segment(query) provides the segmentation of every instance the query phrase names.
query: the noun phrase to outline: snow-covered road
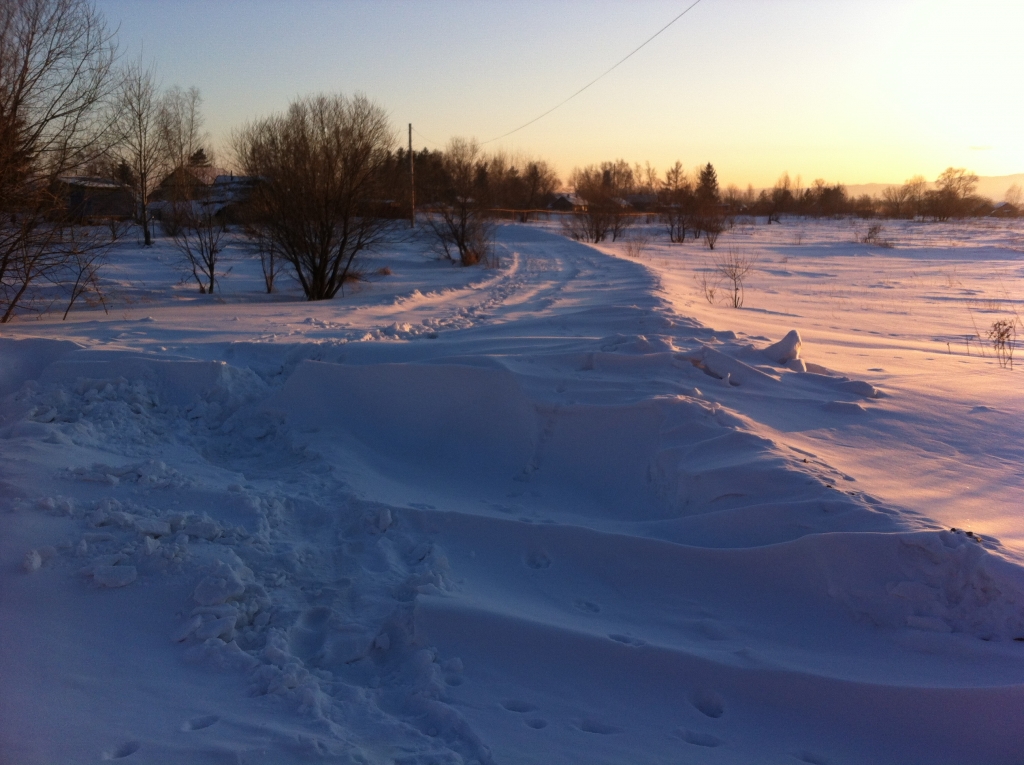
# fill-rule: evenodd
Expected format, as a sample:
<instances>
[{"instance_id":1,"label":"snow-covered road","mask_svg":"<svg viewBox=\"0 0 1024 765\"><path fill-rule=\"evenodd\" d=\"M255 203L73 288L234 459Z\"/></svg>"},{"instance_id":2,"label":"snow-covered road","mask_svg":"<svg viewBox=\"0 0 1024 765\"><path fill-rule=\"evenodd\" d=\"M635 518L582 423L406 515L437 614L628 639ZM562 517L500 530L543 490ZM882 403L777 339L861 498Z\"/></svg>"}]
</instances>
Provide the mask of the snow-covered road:
<instances>
[{"instance_id":1,"label":"snow-covered road","mask_svg":"<svg viewBox=\"0 0 1024 765\"><path fill-rule=\"evenodd\" d=\"M806 360L784 364L793 347L771 351L683 316L665 275L532 226L503 226L499 236L500 269L456 271L398 252L391 289L375 285L333 302L158 299L114 316L20 324L0 339L0 762L240 762L491 763L608 762L1017 763L1024 712L1024 571L995 540L946 530L893 490L866 461L862 475L828 456L865 442L850 417L893 423L879 448L890 453L901 426L920 442L928 435L887 391ZM835 432L824 451L810 449L796 422ZM150 295L160 272L152 262L125 266L149 273Z\"/></svg>"}]
</instances>

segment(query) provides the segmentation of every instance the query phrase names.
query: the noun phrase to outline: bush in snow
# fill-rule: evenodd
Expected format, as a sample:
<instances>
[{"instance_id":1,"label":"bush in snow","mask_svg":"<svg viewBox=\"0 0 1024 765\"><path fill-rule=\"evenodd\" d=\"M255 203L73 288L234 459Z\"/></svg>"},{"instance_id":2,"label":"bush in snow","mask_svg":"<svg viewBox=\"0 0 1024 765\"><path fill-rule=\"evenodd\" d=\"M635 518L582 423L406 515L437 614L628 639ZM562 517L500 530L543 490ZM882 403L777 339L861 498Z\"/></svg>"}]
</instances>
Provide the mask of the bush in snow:
<instances>
[{"instance_id":1,"label":"bush in snow","mask_svg":"<svg viewBox=\"0 0 1024 765\"><path fill-rule=\"evenodd\" d=\"M729 301L733 308L742 307L744 298L744 280L755 265L756 259L752 256L734 249L730 249L715 257L714 264L714 269L731 287Z\"/></svg>"},{"instance_id":2,"label":"bush in snow","mask_svg":"<svg viewBox=\"0 0 1024 765\"><path fill-rule=\"evenodd\" d=\"M469 266L490 260L493 247L494 226L485 202L488 190L486 164L476 141L453 137L442 155L445 183L438 196L440 201L426 218L441 255L464 266Z\"/></svg>"},{"instance_id":3,"label":"bush in snow","mask_svg":"<svg viewBox=\"0 0 1024 765\"><path fill-rule=\"evenodd\" d=\"M249 232L258 231L258 237L291 266L308 300L331 299L342 289L345 282L358 276L357 259L383 243L394 222L384 217L381 200L387 187L385 176L394 137L385 109L362 96L323 95L295 100L285 113L251 122L234 135L234 149L245 174L259 179L251 197Z\"/></svg>"}]
</instances>

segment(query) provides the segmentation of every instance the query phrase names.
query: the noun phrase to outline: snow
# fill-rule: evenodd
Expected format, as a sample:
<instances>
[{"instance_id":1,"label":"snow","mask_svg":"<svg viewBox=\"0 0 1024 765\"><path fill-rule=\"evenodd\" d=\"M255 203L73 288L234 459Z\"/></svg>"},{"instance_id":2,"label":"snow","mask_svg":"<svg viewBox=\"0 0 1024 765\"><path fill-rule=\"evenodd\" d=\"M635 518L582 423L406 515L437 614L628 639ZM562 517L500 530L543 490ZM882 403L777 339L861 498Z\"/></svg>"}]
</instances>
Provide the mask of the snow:
<instances>
[{"instance_id":1,"label":"snow","mask_svg":"<svg viewBox=\"0 0 1024 765\"><path fill-rule=\"evenodd\" d=\"M1024 528L1020 518L1024 432L1018 371L1001 368L973 334L1017 309L1024 266L1024 227L1014 222L886 223L891 249L861 243L863 222L786 220L780 225L737 225L717 245L756 257L740 309L708 304L693 277L715 256L696 243L672 246L658 233L637 261L620 242L589 247L563 238L554 222L499 227L497 269L460 269L424 256L427 244L414 233L370 261L368 278L334 301L307 304L287 282L277 295L262 295L259 268L235 239L222 294L202 297L181 281L170 246L120 245L108 273L111 308L24 319L2 328L0 354L0 762L534 763L575 762L1015 763L1024 719Z\"/></svg>"}]
</instances>

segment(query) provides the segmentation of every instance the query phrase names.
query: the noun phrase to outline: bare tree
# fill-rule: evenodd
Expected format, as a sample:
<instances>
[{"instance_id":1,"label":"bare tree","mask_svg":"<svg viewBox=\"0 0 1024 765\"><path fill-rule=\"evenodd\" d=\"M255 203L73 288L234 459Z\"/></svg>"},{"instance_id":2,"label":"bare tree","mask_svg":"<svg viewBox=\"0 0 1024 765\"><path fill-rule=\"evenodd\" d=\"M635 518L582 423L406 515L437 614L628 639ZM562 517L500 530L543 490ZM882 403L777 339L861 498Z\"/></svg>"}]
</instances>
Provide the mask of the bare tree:
<instances>
[{"instance_id":1,"label":"bare tree","mask_svg":"<svg viewBox=\"0 0 1024 765\"><path fill-rule=\"evenodd\" d=\"M282 256L274 242L267 234L265 226L247 224L246 229L250 239L256 244L267 294L273 294L277 277L282 271L287 262Z\"/></svg>"},{"instance_id":2,"label":"bare tree","mask_svg":"<svg viewBox=\"0 0 1024 765\"><path fill-rule=\"evenodd\" d=\"M889 186L884 189L882 195L882 203L884 214L889 217L894 218L905 218L909 211L911 199L911 190L907 184L900 186Z\"/></svg>"},{"instance_id":3,"label":"bare tree","mask_svg":"<svg viewBox=\"0 0 1024 765\"><path fill-rule=\"evenodd\" d=\"M205 145L208 138L203 129L204 119L201 111L202 99L199 91L195 86L186 90L174 85L159 97L156 118L160 150L163 156L164 170L169 172L163 192L165 203L161 212L161 226L165 234L174 238L182 226L189 225L194 231L197 211L193 203L210 204L208 179L197 177L196 173L209 164L209 154Z\"/></svg>"},{"instance_id":4,"label":"bare tree","mask_svg":"<svg viewBox=\"0 0 1024 765\"><path fill-rule=\"evenodd\" d=\"M176 202L176 211L177 223L171 236L173 242L182 257L183 265L195 280L201 294L212 294L216 286L218 275L218 266L223 248L222 240L225 232L225 226L216 216L217 207L208 192L189 200Z\"/></svg>"},{"instance_id":5,"label":"bare tree","mask_svg":"<svg viewBox=\"0 0 1024 765\"><path fill-rule=\"evenodd\" d=\"M218 266L223 248L222 241L225 230L223 222L217 218L218 200L212 199L210 186L191 175L201 162L209 162L205 144L207 137L203 129L202 99L198 88L173 86L158 98L155 121L163 166L171 170L173 180L167 197L162 219L164 232L170 236L182 259L182 264L197 284L201 294L213 294L219 273Z\"/></svg>"},{"instance_id":6,"label":"bare tree","mask_svg":"<svg viewBox=\"0 0 1024 765\"><path fill-rule=\"evenodd\" d=\"M720 214L706 215L701 217L701 226L705 243L709 250L714 250L718 239L721 234L725 229L725 218Z\"/></svg>"},{"instance_id":7,"label":"bare tree","mask_svg":"<svg viewBox=\"0 0 1024 765\"><path fill-rule=\"evenodd\" d=\"M752 256L734 249L728 249L715 257L714 264L715 271L731 285L731 293L729 297L732 307L737 308L742 307L744 300L744 283L745 279L756 263L756 259Z\"/></svg>"},{"instance_id":8,"label":"bare tree","mask_svg":"<svg viewBox=\"0 0 1024 765\"><path fill-rule=\"evenodd\" d=\"M522 222L528 222L531 211L540 207L546 197L552 195L559 183L557 175L546 161L498 152L486 159L489 199L494 207L515 210L518 218Z\"/></svg>"},{"instance_id":9,"label":"bare tree","mask_svg":"<svg viewBox=\"0 0 1024 765\"><path fill-rule=\"evenodd\" d=\"M1019 209L1024 199L1024 193L1020 184L1012 184L1005 193L1004 200L1007 204L1011 205Z\"/></svg>"},{"instance_id":10,"label":"bare tree","mask_svg":"<svg viewBox=\"0 0 1024 765\"><path fill-rule=\"evenodd\" d=\"M185 89L174 85L159 98L156 121L160 142L167 161L173 168L183 168L195 164L196 157L208 158L207 136L204 130L204 117L201 110L202 98L199 90L195 86Z\"/></svg>"},{"instance_id":11,"label":"bare tree","mask_svg":"<svg viewBox=\"0 0 1024 765\"><path fill-rule=\"evenodd\" d=\"M960 217L968 213L969 201L978 183L978 176L962 168L949 167L939 175L936 181L936 189L926 193L929 210L932 216L939 220L946 220L953 217Z\"/></svg>"},{"instance_id":12,"label":"bare tree","mask_svg":"<svg viewBox=\"0 0 1024 765\"><path fill-rule=\"evenodd\" d=\"M6 0L0 6L0 324L11 320L19 308L25 306L35 286L44 281L63 282L68 276L71 222L55 189L56 179L86 164L102 152L108 126L101 107L110 90L111 74L117 47L100 14L85 0Z\"/></svg>"},{"instance_id":13,"label":"bare tree","mask_svg":"<svg viewBox=\"0 0 1024 765\"><path fill-rule=\"evenodd\" d=\"M356 273L357 258L383 243L393 224L381 214L381 191L395 137L384 110L364 96L323 95L295 100L286 112L250 123L233 136L238 162L246 174L260 179L252 193L249 232L256 226L278 254L291 265L308 300L332 299Z\"/></svg>"},{"instance_id":14,"label":"bare tree","mask_svg":"<svg viewBox=\"0 0 1024 765\"><path fill-rule=\"evenodd\" d=\"M793 192L793 185L788 172L784 172L777 180L770 192L762 192L761 198L768 224L781 222L781 215L790 211L795 207L796 198Z\"/></svg>"},{"instance_id":15,"label":"bare tree","mask_svg":"<svg viewBox=\"0 0 1024 765\"><path fill-rule=\"evenodd\" d=\"M447 258L464 266L475 265L488 259L493 241L494 224L487 209L486 198L489 183L486 171L487 164L476 141L453 137L446 147L441 160L446 178L446 186L440 193L441 202L427 220L441 253Z\"/></svg>"},{"instance_id":16,"label":"bare tree","mask_svg":"<svg viewBox=\"0 0 1024 765\"><path fill-rule=\"evenodd\" d=\"M916 217L924 213L925 197L928 186L928 181L922 176L918 175L907 180L902 187L906 189L908 210L910 217Z\"/></svg>"},{"instance_id":17,"label":"bare tree","mask_svg":"<svg viewBox=\"0 0 1024 765\"><path fill-rule=\"evenodd\" d=\"M161 139L160 122L161 105L154 70L150 68L144 68L140 60L128 64L123 71L115 105L118 140L116 151L120 159L130 170L137 217L143 231L145 247L153 245L149 211L149 199L169 167L166 145Z\"/></svg>"},{"instance_id":18,"label":"bare tree","mask_svg":"<svg viewBox=\"0 0 1024 765\"><path fill-rule=\"evenodd\" d=\"M720 284L720 278L716 279L712 279L708 267L702 267L699 271L695 272L693 276L695 282L702 295L710 305L714 305Z\"/></svg>"},{"instance_id":19,"label":"bare tree","mask_svg":"<svg viewBox=\"0 0 1024 765\"><path fill-rule=\"evenodd\" d=\"M567 235L579 241L600 242L609 237L615 241L626 233L633 224L633 218L629 215L622 197L633 189L634 175L632 168L623 159L612 162L605 162L598 166L593 165L573 170L569 182L576 194L587 203L584 207L576 211L562 223Z\"/></svg>"},{"instance_id":20,"label":"bare tree","mask_svg":"<svg viewBox=\"0 0 1024 765\"><path fill-rule=\"evenodd\" d=\"M661 219L672 243L685 243L686 235L695 211L693 190L681 163L677 160L674 165L666 171L665 178L660 187Z\"/></svg>"},{"instance_id":21,"label":"bare tree","mask_svg":"<svg viewBox=\"0 0 1024 765\"><path fill-rule=\"evenodd\" d=\"M74 304L81 298L99 304L107 311L106 299L99 278L99 270L106 262L110 249L125 231L124 227L110 226L106 231L98 227L70 227L62 243L65 263L55 283L64 288L68 301L62 319L66 320Z\"/></svg>"}]
</instances>

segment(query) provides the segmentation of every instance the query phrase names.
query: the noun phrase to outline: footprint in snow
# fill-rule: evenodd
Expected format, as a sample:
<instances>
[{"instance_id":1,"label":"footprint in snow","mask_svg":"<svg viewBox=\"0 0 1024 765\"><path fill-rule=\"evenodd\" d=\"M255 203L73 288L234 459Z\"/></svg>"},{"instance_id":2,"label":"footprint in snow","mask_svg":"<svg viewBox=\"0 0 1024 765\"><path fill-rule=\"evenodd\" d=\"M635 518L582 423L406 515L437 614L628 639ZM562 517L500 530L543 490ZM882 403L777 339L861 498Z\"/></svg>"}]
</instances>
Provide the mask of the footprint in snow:
<instances>
[{"instance_id":1,"label":"footprint in snow","mask_svg":"<svg viewBox=\"0 0 1024 765\"><path fill-rule=\"evenodd\" d=\"M730 630L724 625L713 619L698 619L687 622L687 625L701 638L714 641L723 641L727 640L732 636Z\"/></svg>"},{"instance_id":2,"label":"footprint in snow","mask_svg":"<svg viewBox=\"0 0 1024 765\"><path fill-rule=\"evenodd\" d=\"M550 567L552 562L549 556L544 551L536 551L529 554L526 559L525 562L529 568L537 570L546 569Z\"/></svg>"},{"instance_id":3,"label":"footprint in snow","mask_svg":"<svg viewBox=\"0 0 1024 765\"><path fill-rule=\"evenodd\" d=\"M725 743L723 740L711 734L687 729L681 729L676 732L676 735L689 744L709 748L717 747Z\"/></svg>"},{"instance_id":4,"label":"footprint in snow","mask_svg":"<svg viewBox=\"0 0 1024 765\"><path fill-rule=\"evenodd\" d=\"M854 402L834 401L823 404L823 410L830 413L837 414L849 414L853 415L865 413L866 409L858 403Z\"/></svg>"},{"instance_id":5,"label":"footprint in snow","mask_svg":"<svg viewBox=\"0 0 1024 765\"><path fill-rule=\"evenodd\" d=\"M588 718L583 720L578 728L584 732L602 735L610 735L620 733L622 729L612 725Z\"/></svg>"},{"instance_id":6,"label":"footprint in snow","mask_svg":"<svg viewBox=\"0 0 1024 765\"><path fill-rule=\"evenodd\" d=\"M691 698L691 702L696 709L709 718L719 718L723 715L725 710L723 697L716 692L708 690L698 690Z\"/></svg>"},{"instance_id":7,"label":"footprint in snow","mask_svg":"<svg viewBox=\"0 0 1024 765\"><path fill-rule=\"evenodd\" d=\"M545 728L548 724L546 720L538 718L533 718L525 721L527 726L533 729L538 730Z\"/></svg>"},{"instance_id":8,"label":"footprint in snow","mask_svg":"<svg viewBox=\"0 0 1024 765\"><path fill-rule=\"evenodd\" d=\"M181 725L181 732L189 732L206 729L217 723L220 719L218 715L209 715L192 718Z\"/></svg>"},{"instance_id":9,"label":"footprint in snow","mask_svg":"<svg viewBox=\"0 0 1024 765\"><path fill-rule=\"evenodd\" d=\"M602 610L599 605L589 600L576 600L573 606L578 610L589 613L598 613Z\"/></svg>"},{"instance_id":10,"label":"footprint in snow","mask_svg":"<svg viewBox=\"0 0 1024 765\"><path fill-rule=\"evenodd\" d=\"M122 744L111 752L105 752L102 757L103 760L122 759L128 757L138 751L141 744L137 741L129 741Z\"/></svg>"},{"instance_id":11,"label":"footprint in snow","mask_svg":"<svg viewBox=\"0 0 1024 765\"><path fill-rule=\"evenodd\" d=\"M627 635L614 633L608 635L609 638L617 642L636 647L647 645L644 640Z\"/></svg>"},{"instance_id":12,"label":"footprint in snow","mask_svg":"<svg viewBox=\"0 0 1024 765\"><path fill-rule=\"evenodd\" d=\"M305 661L312 657L323 648L327 635L327 623L331 614L331 610L325 607L319 606L311 609L304 613L298 621L289 631L289 647L292 653Z\"/></svg>"},{"instance_id":13,"label":"footprint in snow","mask_svg":"<svg viewBox=\"0 0 1024 765\"><path fill-rule=\"evenodd\" d=\"M526 701L513 699L502 702L502 707L511 712L520 713L527 713L538 710L536 706Z\"/></svg>"},{"instance_id":14,"label":"footprint in snow","mask_svg":"<svg viewBox=\"0 0 1024 765\"><path fill-rule=\"evenodd\" d=\"M805 750L796 753L793 755L799 762L806 763L809 765L829 765L829 759L823 755Z\"/></svg>"}]
</instances>

